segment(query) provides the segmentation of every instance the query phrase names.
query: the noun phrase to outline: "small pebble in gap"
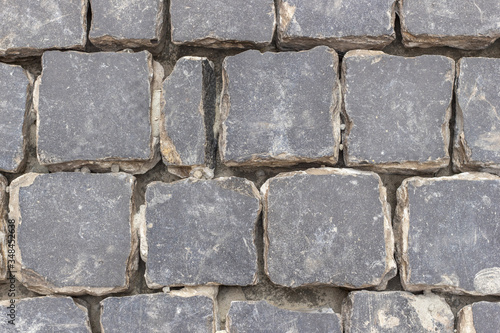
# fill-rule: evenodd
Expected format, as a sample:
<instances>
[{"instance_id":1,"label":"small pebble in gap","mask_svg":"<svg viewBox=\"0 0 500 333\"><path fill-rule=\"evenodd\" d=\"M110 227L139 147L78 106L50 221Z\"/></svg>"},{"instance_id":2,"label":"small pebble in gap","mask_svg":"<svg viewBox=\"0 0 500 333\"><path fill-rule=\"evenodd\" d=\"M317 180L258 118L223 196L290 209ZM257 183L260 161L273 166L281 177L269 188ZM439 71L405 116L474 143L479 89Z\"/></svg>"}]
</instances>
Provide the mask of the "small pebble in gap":
<instances>
[{"instance_id":1,"label":"small pebble in gap","mask_svg":"<svg viewBox=\"0 0 500 333\"><path fill-rule=\"evenodd\" d=\"M120 168L119 165L115 164L114 163L111 167L111 172L116 173L120 172Z\"/></svg>"},{"instance_id":2,"label":"small pebble in gap","mask_svg":"<svg viewBox=\"0 0 500 333\"><path fill-rule=\"evenodd\" d=\"M82 173L86 174L91 172L89 168L87 167L82 167L81 170Z\"/></svg>"}]
</instances>

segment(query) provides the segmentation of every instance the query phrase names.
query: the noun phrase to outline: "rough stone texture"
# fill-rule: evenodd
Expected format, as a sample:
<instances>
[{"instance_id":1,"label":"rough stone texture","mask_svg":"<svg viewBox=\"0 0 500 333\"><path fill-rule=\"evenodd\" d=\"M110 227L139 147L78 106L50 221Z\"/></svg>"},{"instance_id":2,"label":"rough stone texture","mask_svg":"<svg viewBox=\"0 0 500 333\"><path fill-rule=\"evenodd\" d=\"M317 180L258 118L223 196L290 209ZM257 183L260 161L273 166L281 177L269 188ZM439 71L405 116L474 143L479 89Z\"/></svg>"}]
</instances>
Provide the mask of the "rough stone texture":
<instances>
[{"instance_id":1,"label":"rough stone texture","mask_svg":"<svg viewBox=\"0 0 500 333\"><path fill-rule=\"evenodd\" d=\"M70 48L83 50L86 42L86 28L87 0L68 0L64 1L56 0L33 1L29 0L0 0L0 7L0 49L0 56L25 56L41 55L43 50L55 48L60 49Z\"/></svg>"},{"instance_id":2,"label":"rough stone texture","mask_svg":"<svg viewBox=\"0 0 500 333\"><path fill-rule=\"evenodd\" d=\"M322 168L281 174L268 180L261 189L264 206L265 269L273 283L293 287L310 284L330 284L348 288L385 287L388 280L396 275L396 265L393 257L394 249L390 210L386 197L386 191L378 175L374 173L345 169Z\"/></svg>"},{"instance_id":3,"label":"rough stone texture","mask_svg":"<svg viewBox=\"0 0 500 333\"><path fill-rule=\"evenodd\" d=\"M29 90L28 89L29 80L21 67L0 63L0 171L11 172L18 172L22 167L25 156L25 147L24 138L27 134L27 129L24 123L25 116L27 115L28 109Z\"/></svg>"},{"instance_id":4,"label":"rough stone texture","mask_svg":"<svg viewBox=\"0 0 500 333\"><path fill-rule=\"evenodd\" d=\"M462 58L459 62L459 77L457 86L457 99L456 136L454 143L454 167L464 171L479 170L490 171L500 173L500 97L498 90L500 71L500 59L474 58Z\"/></svg>"},{"instance_id":5,"label":"rough stone texture","mask_svg":"<svg viewBox=\"0 0 500 333\"><path fill-rule=\"evenodd\" d=\"M133 213L132 194L135 182L134 177L124 173L100 174L66 173L38 174L28 173L14 180L10 187L9 217L16 220L16 278L31 290L44 294L52 293L79 294L87 293L97 295L122 291L128 287L129 272L136 267L138 258L136 230L132 230L131 218Z\"/></svg>"},{"instance_id":6,"label":"rough stone texture","mask_svg":"<svg viewBox=\"0 0 500 333\"><path fill-rule=\"evenodd\" d=\"M170 10L172 34L172 41L177 44L182 44L209 47L235 47L239 48L254 47L263 47L270 44L273 37L275 25L275 9L273 0L234 0L230 1L216 0L207 1L203 0L170 0Z\"/></svg>"},{"instance_id":7,"label":"rough stone texture","mask_svg":"<svg viewBox=\"0 0 500 333\"><path fill-rule=\"evenodd\" d=\"M223 66L222 125L219 143L222 162L228 165L286 165L304 162L320 161L333 164L337 162L340 139L340 91L337 77L338 57L334 51L326 47L318 47L312 50L296 53L263 53L252 50L225 59Z\"/></svg>"},{"instance_id":8,"label":"rough stone texture","mask_svg":"<svg viewBox=\"0 0 500 333\"><path fill-rule=\"evenodd\" d=\"M383 172L425 171L430 172L449 165L449 123L451 116L452 91L455 71L453 60L442 56L428 55L411 58L393 56L377 51L349 51L344 58L342 70L345 111L347 122L347 127L344 133L344 157L347 165L363 167Z\"/></svg>"},{"instance_id":9,"label":"rough stone texture","mask_svg":"<svg viewBox=\"0 0 500 333\"><path fill-rule=\"evenodd\" d=\"M182 297L177 297L166 294L152 294L148 295L139 295L124 297L111 297L107 298L101 302L101 328L103 333L142 332L154 332L158 333L167 332L213 332L214 322L214 306L211 298L204 296Z\"/></svg>"},{"instance_id":10,"label":"rough stone texture","mask_svg":"<svg viewBox=\"0 0 500 333\"><path fill-rule=\"evenodd\" d=\"M245 179L234 177L222 178L211 180L196 180L191 178L173 183L155 182L147 186L145 219L141 231L141 253L146 264L146 283L153 288L165 286L214 284L233 285L248 285L254 283L257 266L257 255L254 243L254 229L261 210L259 193L253 183Z\"/></svg>"},{"instance_id":11,"label":"rough stone texture","mask_svg":"<svg viewBox=\"0 0 500 333\"><path fill-rule=\"evenodd\" d=\"M151 121L151 92L152 70L150 54L146 52L134 53L99 53L57 52L43 53L43 73L37 80L35 91L35 104L38 113L37 126L38 159L42 165L47 165L52 170L74 169L84 165L96 170L106 170L116 163L123 170L135 173L143 173L156 164L155 145L158 139L153 136Z\"/></svg>"},{"instance_id":12,"label":"rough stone texture","mask_svg":"<svg viewBox=\"0 0 500 333\"><path fill-rule=\"evenodd\" d=\"M8 182L6 178L0 174L0 236L1 234L0 241L0 281L6 280L7 276L7 264L8 260L7 255L7 247L6 247L8 239L7 238L8 233L7 222L7 195L6 190Z\"/></svg>"},{"instance_id":13,"label":"rough stone texture","mask_svg":"<svg viewBox=\"0 0 500 333\"><path fill-rule=\"evenodd\" d=\"M478 49L485 48L496 40L500 35L500 25L498 24L500 11L500 2L493 0L442 0L438 1L432 0L399 0L399 12L404 46L412 47L449 46L464 49Z\"/></svg>"},{"instance_id":14,"label":"rough stone texture","mask_svg":"<svg viewBox=\"0 0 500 333\"><path fill-rule=\"evenodd\" d=\"M486 302L482 301L463 307L458 314L457 333L497 333L500 326L500 303Z\"/></svg>"},{"instance_id":15,"label":"rough stone texture","mask_svg":"<svg viewBox=\"0 0 500 333\"><path fill-rule=\"evenodd\" d=\"M432 178L413 177L404 181L397 192L398 203L395 222L398 259L400 266L401 281L405 289L411 291L438 289L453 293L464 293L472 295L500 295L500 241L500 228L498 228L500 221L500 178L486 173L464 173L455 176Z\"/></svg>"},{"instance_id":16,"label":"rough stone texture","mask_svg":"<svg viewBox=\"0 0 500 333\"><path fill-rule=\"evenodd\" d=\"M143 47L154 47L159 46L166 34L164 20L165 17L164 0L151 0L147 1L139 0L91 0L92 10L92 19L89 37L91 42L103 49L108 50L115 50L120 48Z\"/></svg>"},{"instance_id":17,"label":"rough stone texture","mask_svg":"<svg viewBox=\"0 0 500 333\"><path fill-rule=\"evenodd\" d=\"M294 49L308 47L321 44L328 45L337 50L342 51L358 48L372 48L381 49L395 39L395 34L393 25L394 19L394 0L321 0L317 1L299 0L280 0L279 14L280 14L278 31L279 35L279 47L286 49Z\"/></svg>"},{"instance_id":18,"label":"rough stone texture","mask_svg":"<svg viewBox=\"0 0 500 333\"><path fill-rule=\"evenodd\" d=\"M342 308L342 314L345 333L360 333L365 332L378 333L399 333L430 332L454 333L454 317L450 308L444 299L434 294L416 295L406 292L381 292L358 291L350 293L344 301Z\"/></svg>"}]
</instances>

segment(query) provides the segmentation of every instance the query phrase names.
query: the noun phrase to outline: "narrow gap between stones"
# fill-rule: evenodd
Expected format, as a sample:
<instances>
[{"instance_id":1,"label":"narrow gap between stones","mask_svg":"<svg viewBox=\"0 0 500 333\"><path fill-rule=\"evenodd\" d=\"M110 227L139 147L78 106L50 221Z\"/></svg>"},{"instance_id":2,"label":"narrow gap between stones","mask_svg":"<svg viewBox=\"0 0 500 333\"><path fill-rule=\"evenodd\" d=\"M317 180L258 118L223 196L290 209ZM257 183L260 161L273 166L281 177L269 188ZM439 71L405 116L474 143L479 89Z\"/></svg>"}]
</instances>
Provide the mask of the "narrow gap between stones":
<instances>
[{"instance_id":1,"label":"narrow gap between stones","mask_svg":"<svg viewBox=\"0 0 500 333\"><path fill-rule=\"evenodd\" d=\"M90 41L90 33L92 22L92 10L91 1L88 1L87 5L86 26L86 41L85 48L84 48L86 52L89 52L95 48L93 44Z\"/></svg>"}]
</instances>

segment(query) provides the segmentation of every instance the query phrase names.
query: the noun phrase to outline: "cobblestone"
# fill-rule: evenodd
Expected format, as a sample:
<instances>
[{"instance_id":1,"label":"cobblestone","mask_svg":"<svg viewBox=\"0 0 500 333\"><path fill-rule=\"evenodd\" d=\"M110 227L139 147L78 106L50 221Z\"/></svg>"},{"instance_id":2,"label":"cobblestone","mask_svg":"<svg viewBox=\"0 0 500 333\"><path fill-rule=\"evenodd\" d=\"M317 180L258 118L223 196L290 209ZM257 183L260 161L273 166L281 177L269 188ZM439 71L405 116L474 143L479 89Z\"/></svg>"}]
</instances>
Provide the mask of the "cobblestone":
<instances>
[{"instance_id":1,"label":"cobblestone","mask_svg":"<svg viewBox=\"0 0 500 333\"><path fill-rule=\"evenodd\" d=\"M468 305L461 309L458 314L457 333L466 333L470 332L479 333L493 333L497 331L500 326L500 303L488 302L479 302Z\"/></svg>"}]
</instances>

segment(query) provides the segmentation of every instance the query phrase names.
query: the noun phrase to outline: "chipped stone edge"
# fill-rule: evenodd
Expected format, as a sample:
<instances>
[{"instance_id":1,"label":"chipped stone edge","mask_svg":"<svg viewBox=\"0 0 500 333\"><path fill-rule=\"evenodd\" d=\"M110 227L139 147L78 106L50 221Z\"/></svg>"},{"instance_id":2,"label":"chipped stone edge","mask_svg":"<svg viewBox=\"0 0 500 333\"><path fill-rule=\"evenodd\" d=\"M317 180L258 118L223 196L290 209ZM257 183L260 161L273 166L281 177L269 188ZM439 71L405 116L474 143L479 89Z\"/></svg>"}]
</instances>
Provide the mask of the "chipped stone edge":
<instances>
[{"instance_id":1,"label":"chipped stone edge","mask_svg":"<svg viewBox=\"0 0 500 333\"><path fill-rule=\"evenodd\" d=\"M474 327L472 305L467 305L460 310L457 315L458 316L457 323L457 333L476 333L476 331Z\"/></svg>"},{"instance_id":2,"label":"chipped stone edge","mask_svg":"<svg viewBox=\"0 0 500 333\"><path fill-rule=\"evenodd\" d=\"M7 254L8 254L7 248L8 241L7 234L8 236L7 217L7 208L8 202L6 189L8 184L7 180L4 176L0 174L0 282L7 280L7 275L8 270L7 266L8 260Z\"/></svg>"}]
</instances>

